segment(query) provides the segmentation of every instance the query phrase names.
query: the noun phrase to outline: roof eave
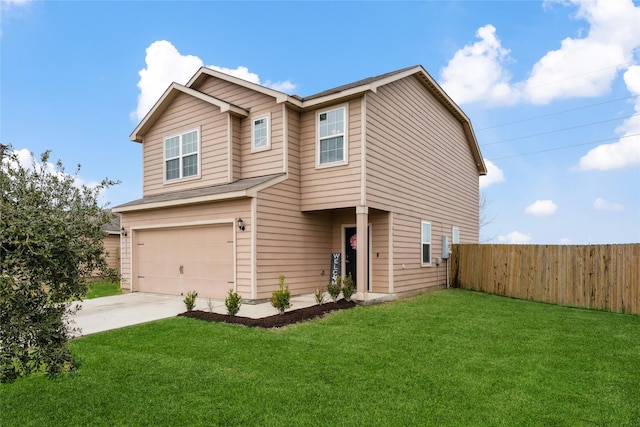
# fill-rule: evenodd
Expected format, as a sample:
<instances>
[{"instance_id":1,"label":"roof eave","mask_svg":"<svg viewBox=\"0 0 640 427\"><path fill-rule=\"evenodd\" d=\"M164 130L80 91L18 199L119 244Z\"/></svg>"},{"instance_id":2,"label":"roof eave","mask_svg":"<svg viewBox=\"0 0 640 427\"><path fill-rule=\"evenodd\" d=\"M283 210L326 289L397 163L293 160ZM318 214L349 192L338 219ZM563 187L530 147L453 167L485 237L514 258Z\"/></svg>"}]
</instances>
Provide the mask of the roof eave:
<instances>
[{"instance_id":1,"label":"roof eave","mask_svg":"<svg viewBox=\"0 0 640 427\"><path fill-rule=\"evenodd\" d=\"M130 136L130 140L142 143L144 135L162 114L179 93L183 93L201 100L219 108L221 112L228 112L231 114L242 117L247 117L249 114L248 110L223 101L209 95L179 84L174 82L168 88L161 97L133 131Z\"/></svg>"},{"instance_id":2,"label":"roof eave","mask_svg":"<svg viewBox=\"0 0 640 427\"><path fill-rule=\"evenodd\" d=\"M185 85L190 88L197 87L208 77L213 77L230 82L275 98L277 103L283 103L287 102L295 105L300 103L300 101L294 97L287 94L238 77L203 66L195 74Z\"/></svg>"}]
</instances>

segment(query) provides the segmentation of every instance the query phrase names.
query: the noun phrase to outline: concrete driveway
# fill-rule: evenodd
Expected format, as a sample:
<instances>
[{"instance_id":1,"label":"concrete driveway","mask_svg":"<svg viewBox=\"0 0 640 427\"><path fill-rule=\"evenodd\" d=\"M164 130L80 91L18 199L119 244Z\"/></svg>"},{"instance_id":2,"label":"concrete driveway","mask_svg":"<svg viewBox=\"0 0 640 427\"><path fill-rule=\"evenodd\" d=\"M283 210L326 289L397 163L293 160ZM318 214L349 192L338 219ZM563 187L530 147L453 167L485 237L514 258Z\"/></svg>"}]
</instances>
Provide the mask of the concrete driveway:
<instances>
[{"instance_id":1,"label":"concrete driveway","mask_svg":"<svg viewBox=\"0 0 640 427\"><path fill-rule=\"evenodd\" d=\"M186 311L184 297L149 293L134 292L119 295L86 300L79 302L73 302L74 307L77 303L82 307L70 320L71 327L81 329L72 336L81 336L148 322L175 316ZM276 310L268 302L257 304L242 304L238 316L261 318L277 314ZM291 300L293 309L316 305L314 295L293 296ZM223 300L211 300L212 311L217 313L226 314L226 307ZM209 311L209 300L202 298L197 298L195 310Z\"/></svg>"}]
</instances>

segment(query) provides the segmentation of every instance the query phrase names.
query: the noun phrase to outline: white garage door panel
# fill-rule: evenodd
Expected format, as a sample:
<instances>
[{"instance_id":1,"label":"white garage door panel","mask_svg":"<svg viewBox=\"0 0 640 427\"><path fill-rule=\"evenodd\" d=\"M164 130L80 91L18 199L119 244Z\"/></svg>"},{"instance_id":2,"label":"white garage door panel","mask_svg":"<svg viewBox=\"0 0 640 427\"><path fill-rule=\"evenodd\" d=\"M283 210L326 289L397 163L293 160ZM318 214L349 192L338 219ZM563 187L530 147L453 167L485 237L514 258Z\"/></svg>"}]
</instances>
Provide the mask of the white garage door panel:
<instances>
[{"instance_id":1,"label":"white garage door panel","mask_svg":"<svg viewBox=\"0 0 640 427\"><path fill-rule=\"evenodd\" d=\"M222 225L145 230L136 231L137 241L136 247L138 267L136 291L181 295L195 289L200 297L224 298L230 288L233 288L233 227L229 224Z\"/></svg>"}]
</instances>

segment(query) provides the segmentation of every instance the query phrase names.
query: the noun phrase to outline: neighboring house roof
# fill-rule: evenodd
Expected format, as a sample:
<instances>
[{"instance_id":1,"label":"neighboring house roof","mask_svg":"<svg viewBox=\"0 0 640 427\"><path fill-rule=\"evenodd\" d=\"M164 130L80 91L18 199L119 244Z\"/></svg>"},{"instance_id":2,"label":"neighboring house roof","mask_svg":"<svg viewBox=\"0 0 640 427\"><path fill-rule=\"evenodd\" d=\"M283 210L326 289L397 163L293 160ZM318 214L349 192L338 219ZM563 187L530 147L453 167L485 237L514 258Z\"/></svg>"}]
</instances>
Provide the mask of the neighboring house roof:
<instances>
[{"instance_id":1,"label":"neighboring house roof","mask_svg":"<svg viewBox=\"0 0 640 427\"><path fill-rule=\"evenodd\" d=\"M340 86L305 97L294 96L214 70L202 66L185 86L173 83L131 134L130 139L137 142L141 142L144 135L179 93L185 93L217 106L223 111L229 111L233 114L246 117L249 113L248 109L228 103L194 89L199 87L208 77L214 77L231 82L275 98L278 103L286 103L298 109L317 108L323 105L350 98L369 92L376 92L379 87L410 76L415 75L430 93L435 96L450 113L459 120L462 125L480 175L486 175L487 171L470 120L460 108L444 91L421 65L416 65Z\"/></svg>"},{"instance_id":2,"label":"neighboring house roof","mask_svg":"<svg viewBox=\"0 0 640 427\"><path fill-rule=\"evenodd\" d=\"M215 200L230 199L254 196L260 190L275 184L285 179L287 174L281 173L237 180L231 183L169 193L158 194L141 198L115 207L114 212L136 211L171 206L191 204L207 202Z\"/></svg>"},{"instance_id":3,"label":"neighboring house roof","mask_svg":"<svg viewBox=\"0 0 640 427\"><path fill-rule=\"evenodd\" d=\"M120 224L120 215L113 215L112 219L110 223L104 226L104 230L109 234L120 234L121 225Z\"/></svg>"}]
</instances>

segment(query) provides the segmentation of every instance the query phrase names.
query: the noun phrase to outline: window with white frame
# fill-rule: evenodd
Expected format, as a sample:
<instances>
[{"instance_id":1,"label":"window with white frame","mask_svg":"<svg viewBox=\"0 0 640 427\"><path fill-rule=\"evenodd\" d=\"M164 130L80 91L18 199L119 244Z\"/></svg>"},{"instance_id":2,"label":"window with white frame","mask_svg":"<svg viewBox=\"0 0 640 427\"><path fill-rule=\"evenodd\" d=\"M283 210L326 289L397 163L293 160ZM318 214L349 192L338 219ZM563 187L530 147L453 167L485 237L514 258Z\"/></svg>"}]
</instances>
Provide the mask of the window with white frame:
<instances>
[{"instance_id":1,"label":"window with white frame","mask_svg":"<svg viewBox=\"0 0 640 427\"><path fill-rule=\"evenodd\" d=\"M336 163L342 163L346 162L346 153L347 149L346 142L346 107L342 107L318 112L317 118L318 134L318 165L326 165Z\"/></svg>"},{"instance_id":2,"label":"window with white frame","mask_svg":"<svg viewBox=\"0 0 640 427\"><path fill-rule=\"evenodd\" d=\"M252 120L252 151L259 151L268 149L270 147L269 130L269 116L263 116Z\"/></svg>"},{"instance_id":3,"label":"window with white frame","mask_svg":"<svg viewBox=\"0 0 640 427\"><path fill-rule=\"evenodd\" d=\"M452 227L452 244L459 244L459 228L457 227Z\"/></svg>"},{"instance_id":4,"label":"window with white frame","mask_svg":"<svg viewBox=\"0 0 640 427\"><path fill-rule=\"evenodd\" d=\"M198 159L199 155L199 134L198 130L194 130L164 139L165 179L167 181L198 175L199 163Z\"/></svg>"},{"instance_id":5,"label":"window with white frame","mask_svg":"<svg viewBox=\"0 0 640 427\"><path fill-rule=\"evenodd\" d=\"M421 240L421 265L431 265L431 223L427 221L422 221Z\"/></svg>"}]
</instances>

